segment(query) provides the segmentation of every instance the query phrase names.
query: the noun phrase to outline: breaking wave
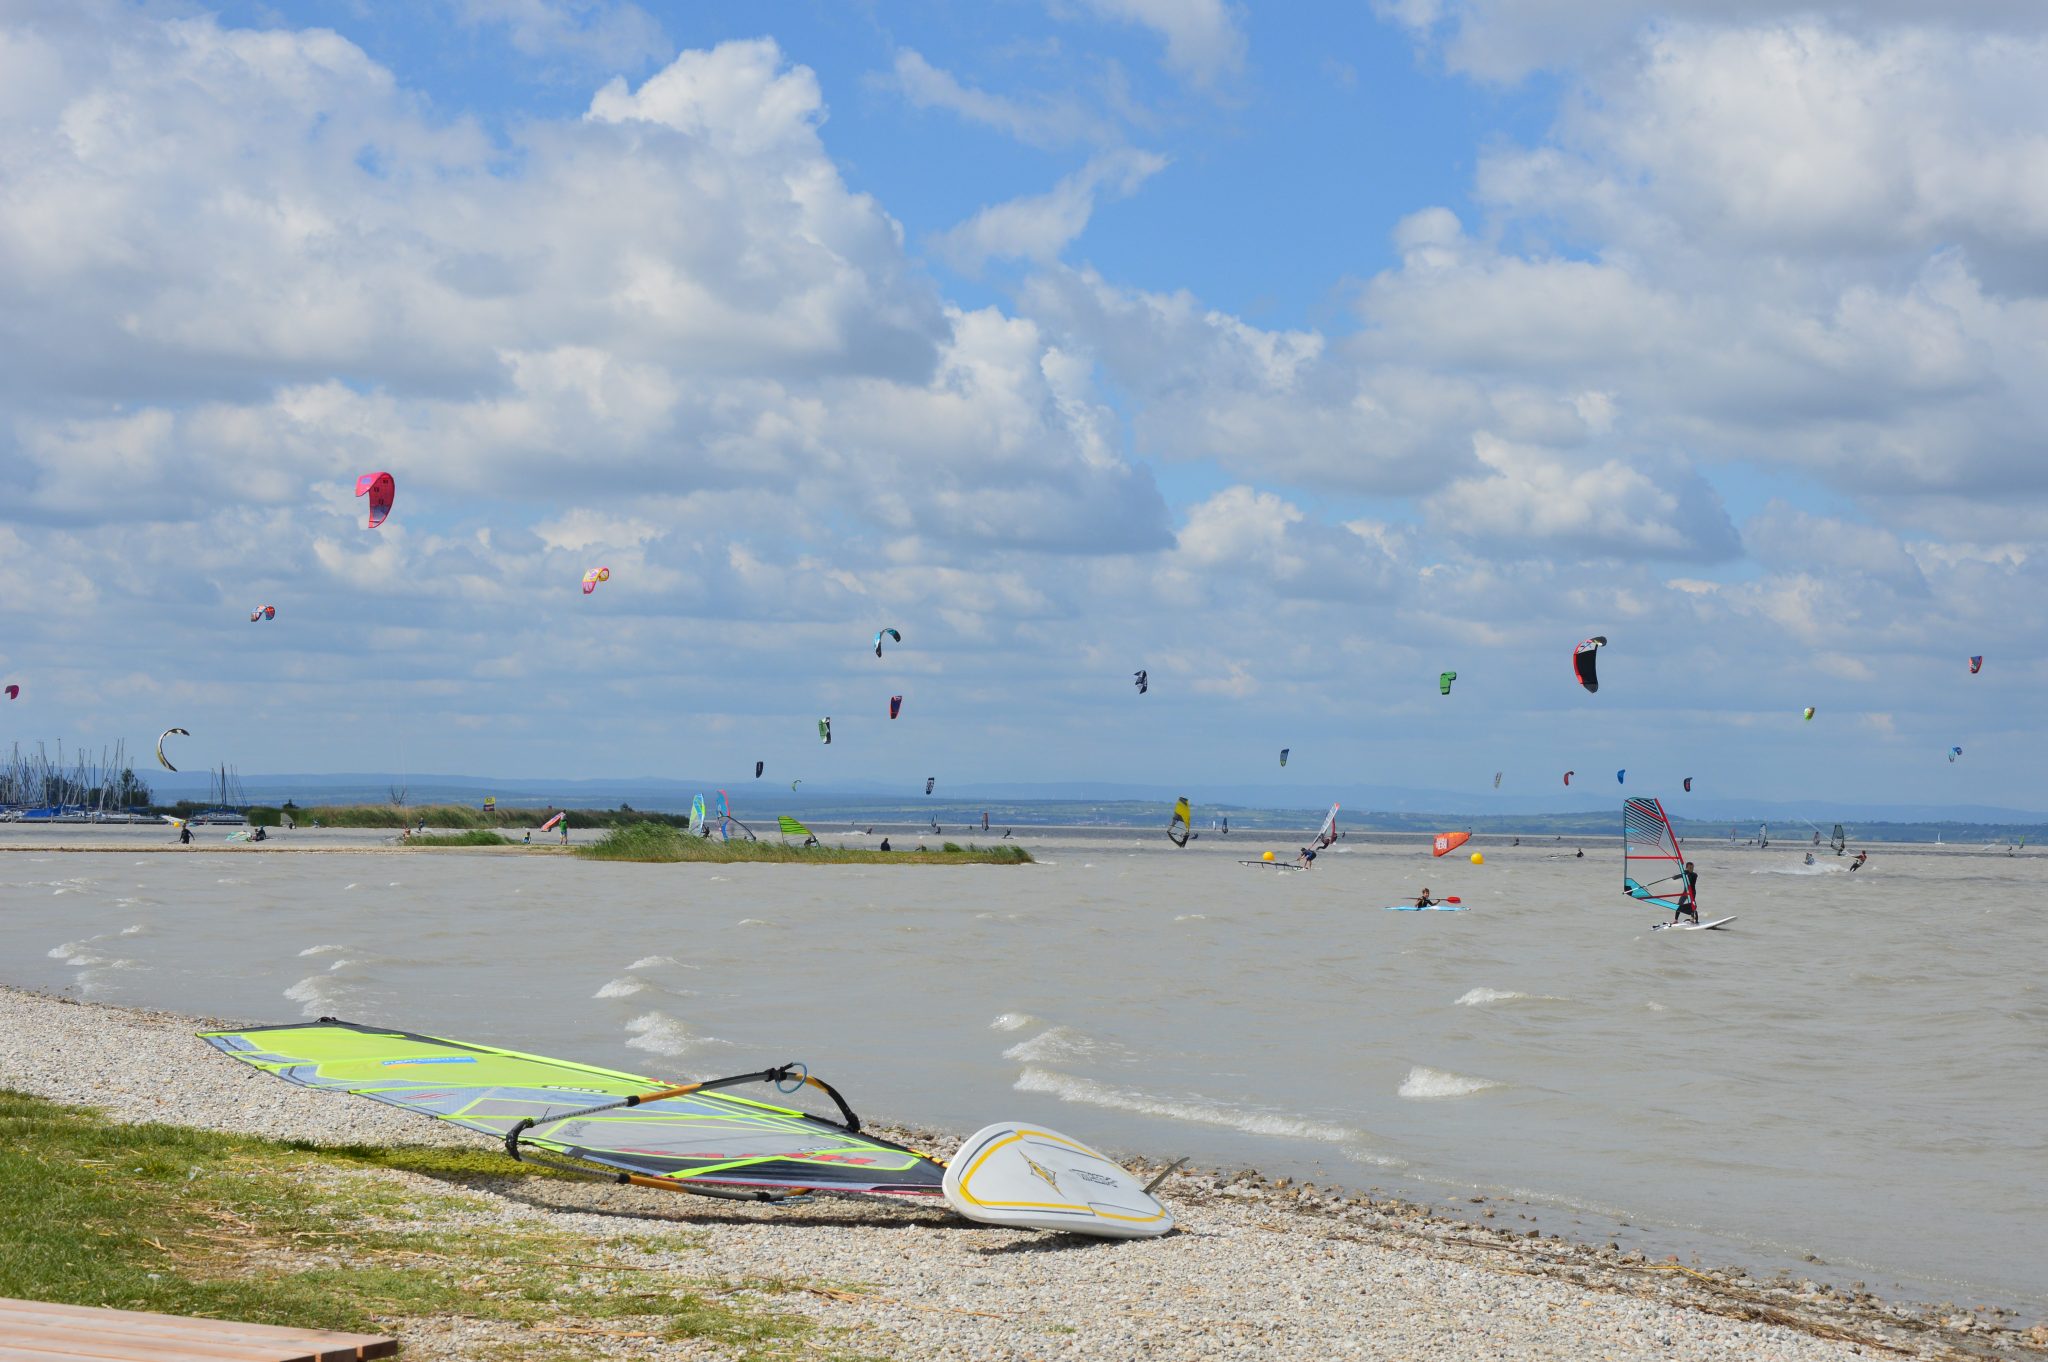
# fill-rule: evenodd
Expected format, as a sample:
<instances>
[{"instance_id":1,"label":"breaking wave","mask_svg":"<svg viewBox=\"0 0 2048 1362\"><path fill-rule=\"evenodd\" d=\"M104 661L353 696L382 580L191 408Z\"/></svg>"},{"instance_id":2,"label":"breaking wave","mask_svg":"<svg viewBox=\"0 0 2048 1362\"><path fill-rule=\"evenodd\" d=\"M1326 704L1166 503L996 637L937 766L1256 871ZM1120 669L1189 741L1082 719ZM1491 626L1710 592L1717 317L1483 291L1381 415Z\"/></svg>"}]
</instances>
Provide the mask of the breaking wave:
<instances>
[{"instance_id":1,"label":"breaking wave","mask_svg":"<svg viewBox=\"0 0 2048 1362\"><path fill-rule=\"evenodd\" d=\"M1412 1067L1398 1089L1399 1097L1414 1100L1437 1100L1461 1097L1504 1085L1494 1080L1471 1077L1417 1065Z\"/></svg>"}]
</instances>

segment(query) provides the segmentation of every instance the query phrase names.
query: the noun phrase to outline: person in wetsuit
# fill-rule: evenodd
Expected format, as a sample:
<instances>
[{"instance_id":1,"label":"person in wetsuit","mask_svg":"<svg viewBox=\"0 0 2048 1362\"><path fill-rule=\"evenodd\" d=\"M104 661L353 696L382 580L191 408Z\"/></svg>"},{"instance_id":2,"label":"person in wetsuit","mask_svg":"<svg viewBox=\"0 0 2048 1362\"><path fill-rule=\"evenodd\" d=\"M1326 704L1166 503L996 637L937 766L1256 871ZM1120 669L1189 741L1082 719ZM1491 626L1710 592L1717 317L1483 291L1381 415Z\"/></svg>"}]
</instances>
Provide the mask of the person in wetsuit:
<instances>
[{"instance_id":1,"label":"person in wetsuit","mask_svg":"<svg viewBox=\"0 0 2048 1362\"><path fill-rule=\"evenodd\" d=\"M1310 868L1317 856L1317 852L1313 848L1305 846L1299 849L1299 854L1296 862L1302 869Z\"/></svg>"},{"instance_id":2,"label":"person in wetsuit","mask_svg":"<svg viewBox=\"0 0 2048 1362\"><path fill-rule=\"evenodd\" d=\"M1698 874L1693 864L1688 861L1685 865L1683 886L1680 892L1674 913L1673 924L1677 923L1681 916L1688 917L1693 924L1697 925L1700 920L1697 904L1697 892Z\"/></svg>"},{"instance_id":3,"label":"person in wetsuit","mask_svg":"<svg viewBox=\"0 0 2048 1362\"><path fill-rule=\"evenodd\" d=\"M1868 852L1860 849L1848 868L1853 872L1857 870L1867 861Z\"/></svg>"},{"instance_id":4,"label":"person in wetsuit","mask_svg":"<svg viewBox=\"0 0 2048 1362\"><path fill-rule=\"evenodd\" d=\"M1418 908L1426 908L1434 906L1444 900L1431 898L1429 888L1424 887L1414 905Z\"/></svg>"}]
</instances>

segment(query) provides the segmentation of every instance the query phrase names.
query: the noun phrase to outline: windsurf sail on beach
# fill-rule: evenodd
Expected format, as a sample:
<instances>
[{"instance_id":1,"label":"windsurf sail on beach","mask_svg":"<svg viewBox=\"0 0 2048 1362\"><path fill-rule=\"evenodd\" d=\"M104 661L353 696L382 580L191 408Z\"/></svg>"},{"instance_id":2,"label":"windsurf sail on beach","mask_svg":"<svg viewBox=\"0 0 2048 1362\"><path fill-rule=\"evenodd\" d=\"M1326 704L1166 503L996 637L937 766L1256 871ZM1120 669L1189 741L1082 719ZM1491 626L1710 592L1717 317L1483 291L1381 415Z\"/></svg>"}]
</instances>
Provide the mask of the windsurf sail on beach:
<instances>
[{"instance_id":1,"label":"windsurf sail on beach","mask_svg":"<svg viewBox=\"0 0 2048 1362\"><path fill-rule=\"evenodd\" d=\"M1631 797L1624 802L1624 891L1633 898L1656 907L1676 911L1678 889L1669 889L1668 897L1658 892L1671 885L1682 884L1684 872L1684 853L1657 798Z\"/></svg>"},{"instance_id":2,"label":"windsurf sail on beach","mask_svg":"<svg viewBox=\"0 0 2048 1362\"><path fill-rule=\"evenodd\" d=\"M1190 839L1191 831L1191 805L1188 797L1182 796L1176 800L1167 831L1168 838L1177 846L1185 847Z\"/></svg>"},{"instance_id":3,"label":"windsurf sail on beach","mask_svg":"<svg viewBox=\"0 0 2048 1362\"><path fill-rule=\"evenodd\" d=\"M818 1191L890 1195L934 1195L940 1191L944 1165L907 1147L860 1133L860 1121L837 1091L796 1064L697 1083L673 1085L655 1079L477 1044L326 1019L318 1022L248 1030L203 1032L200 1037L231 1058L302 1087L351 1093L500 1139L512 1157L572 1172L643 1187L767 1201ZM721 1091L752 1084L768 1085L790 1095L808 1088L829 1098L838 1115L822 1116Z\"/></svg>"},{"instance_id":4,"label":"windsurf sail on beach","mask_svg":"<svg viewBox=\"0 0 2048 1362\"><path fill-rule=\"evenodd\" d=\"M1314 849L1321 850L1333 844L1338 837L1336 823L1340 805L1334 801L1312 844Z\"/></svg>"},{"instance_id":5,"label":"windsurf sail on beach","mask_svg":"<svg viewBox=\"0 0 2048 1362\"><path fill-rule=\"evenodd\" d=\"M784 835L801 837L809 841L814 839L814 834L804 825L796 819L786 814L777 816L779 829Z\"/></svg>"},{"instance_id":6,"label":"windsurf sail on beach","mask_svg":"<svg viewBox=\"0 0 2048 1362\"><path fill-rule=\"evenodd\" d=\"M689 831L700 834L704 832L707 821L707 809L705 801L701 793L694 796L690 810Z\"/></svg>"},{"instance_id":7,"label":"windsurf sail on beach","mask_svg":"<svg viewBox=\"0 0 2048 1362\"><path fill-rule=\"evenodd\" d=\"M558 812L544 822L540 827L540 831L545 832L555 829L565 818L565 813Z\"/></svg>"}]
</instances>

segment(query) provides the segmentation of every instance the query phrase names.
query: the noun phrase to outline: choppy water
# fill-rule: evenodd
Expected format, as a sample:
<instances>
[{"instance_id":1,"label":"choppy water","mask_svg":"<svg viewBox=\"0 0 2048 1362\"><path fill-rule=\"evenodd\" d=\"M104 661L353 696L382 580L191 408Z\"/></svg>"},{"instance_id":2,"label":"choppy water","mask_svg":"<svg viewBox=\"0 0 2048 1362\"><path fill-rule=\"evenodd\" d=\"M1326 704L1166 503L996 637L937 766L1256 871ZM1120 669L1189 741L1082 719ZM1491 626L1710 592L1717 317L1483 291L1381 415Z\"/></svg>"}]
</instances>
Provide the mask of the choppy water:
<instances>
[{"instance_id":1,"label":"choppy water","mask_svg":"<svg viewBox=\"0 0 2048 1362\"><path fill-rule=\"evenodd\" d=\"M1209 836L1180 853L1155 834L1030 836L1043 865L1025 868L631 866L491 855L0 855L0 982L72 989L95 1000L279 1021L326 1014L505 1044L669 1077L704 1076L799 1057L840 1085L863 1113L966 1129L1001 1116L1032 1116L1106 1144L1415 1193L1510 1194L1597 1223L1631 1221L1637 1241L1753 1263L1825 1259L1824 1279L1903 1283L1920 1294L2048 1305L2048 923L2041 912L2048 862L1990 852L1879 850L1861 874L1801 865L1802 851L1695 845L1707 915L1739 914L1729 931L1665 934L1620 896L1613 849L1475 844L1488 864L1433 860L1413 842L1350 839L1306 875L1236 867L1270 842ZM1470 912L1417 914L1381 911L1424 885L1465 898ZM93 831L98 844L161 843L160 831Z\"/></svg>"}]
</instances>

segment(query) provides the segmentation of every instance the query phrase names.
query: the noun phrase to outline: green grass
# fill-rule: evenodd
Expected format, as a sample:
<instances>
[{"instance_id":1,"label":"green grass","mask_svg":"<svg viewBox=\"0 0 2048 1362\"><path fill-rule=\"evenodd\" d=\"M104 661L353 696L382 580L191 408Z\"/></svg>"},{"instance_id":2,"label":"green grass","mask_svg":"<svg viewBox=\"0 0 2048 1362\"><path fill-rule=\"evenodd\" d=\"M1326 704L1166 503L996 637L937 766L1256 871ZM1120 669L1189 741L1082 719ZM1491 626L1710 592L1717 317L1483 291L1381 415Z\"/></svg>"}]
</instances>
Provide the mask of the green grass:
<instances>
[{"instance_id":1,"label":"green grass","mask_svg":"<svg viewBox=\"0 0 2048 1362\"><path fill-rule=\"evenodd\" d=\"M983 847L946 842L938 851L849 849L829 846L803 847L793 840L724 841L691 835L661 824L639 823L613 829L596 843L577 848L576 854L589 859L661 863L690 862L732 863L883 864L1026 864L1034 859L1024 848L1013 845Z\"/></svg>"},{"instance_id":2,"label":"green grass","mask_svg":"<svg viewBox=\"0 0 2048 1362\"><path fill-rule=\"evenodd\" d=\"M481 829L471 829L460 832L447 834L414 834L405 840L405 845L416 847L446 847L509 846L515 844L513 840L497 832Z\"/></svg>"},{"instance_id":3,"label":"green grass","mask_svg":"<svg viewBox=\"0 0 2048 1362\"><path fill-rule=\"evenodd\" d=\"M0 1089L0 1297L405 1336L409 1324L454 1316L502 1324L497 1343L472 1355L514 1360L592 1356L569 1330L644 1335L645 1342L703 1340L745 1359L817 1354L810 1322L726 1297L734 1288L664 1269L620 1273L606 1260L631 1241L538 1226L451 1222L450 1214L486 1208L485 1199L454 1186L438 1194L388 1174L393 1167L442 1179L553 1176L480 1153L431 1149L321 1149L159 1125L122 1125L91 1112ZM744 1284L761 1295L806 1288L805 1284L766 1280Z\"/></svg>"}]
</instances>

